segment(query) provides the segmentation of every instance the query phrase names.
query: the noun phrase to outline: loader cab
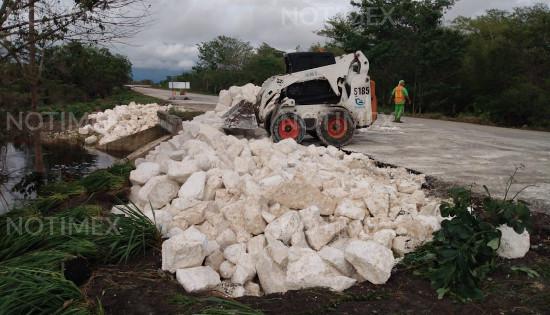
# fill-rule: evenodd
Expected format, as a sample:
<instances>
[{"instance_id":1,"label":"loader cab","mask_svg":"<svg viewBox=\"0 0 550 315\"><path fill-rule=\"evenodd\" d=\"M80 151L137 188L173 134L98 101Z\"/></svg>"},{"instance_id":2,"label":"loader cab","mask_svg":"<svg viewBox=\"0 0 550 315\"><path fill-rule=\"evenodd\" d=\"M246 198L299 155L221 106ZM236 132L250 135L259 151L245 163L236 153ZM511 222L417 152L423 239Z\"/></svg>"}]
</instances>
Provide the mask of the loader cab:
<instances>
[{"instance_id":1,"label":"loader cab","mask_svg":"<svg viewBox=\"0 0 550 315\"><path fill-rule=\"evenodd\" d=\"M340 97L334 93L327 80L309 80L309 81L294 83L283 90L281 94L281 99L288 97L295 100L296 105L308 105L331 104L335 104L340 101ZM299 72L331 65L336 64L335 56L331 53L325 52L300 52L298 53L290 53L285 55L285 61L288 74Z\"/></svg>"},{"instance_id":2,"label":"loader cab","mask_svg":"<svg viewBox=\"0 0 550 315\"><path fill-rule=\"evenodd\" d=\"M289 53L285 55L286 73L289 74L293 73L326 66L335 64L336 62L335 56L331 53L327 52L300 52L296 53Z\"/></svg>"}]
</instances>

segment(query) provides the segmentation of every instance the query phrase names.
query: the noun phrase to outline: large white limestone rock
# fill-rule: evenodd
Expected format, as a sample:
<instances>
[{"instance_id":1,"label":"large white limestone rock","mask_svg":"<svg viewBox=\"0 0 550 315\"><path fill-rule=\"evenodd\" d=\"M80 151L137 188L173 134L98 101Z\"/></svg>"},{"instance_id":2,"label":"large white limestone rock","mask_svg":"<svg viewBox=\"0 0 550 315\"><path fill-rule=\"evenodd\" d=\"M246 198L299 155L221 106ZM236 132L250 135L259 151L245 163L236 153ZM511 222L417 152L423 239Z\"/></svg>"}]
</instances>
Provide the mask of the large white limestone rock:
<instances>
[{"instance_id":1,"label":"large white limestone rock","mask_svg":"<svg viewBox=\"0 0 550 315\"><path fill-rule=\"evenodd\" d=\"M305 232L309 245L314 249L318 251L324 246L334 239L335 236L343 230L347 226L342 221L338 221L329 224L327 223L317 226Z\"/></svg>"},{"instance_id":2,"label":"large white limestone rock","mask_svg":"<svg viewBox=\"0 0 550 315\"><path fill-rule=\"evenodd\" d=\"M323 259L314 251L310 249L298 248L291 248L291 253L289 256L289 261L286 276L286 282L289 287L294 290L318 287L322 287L329 288L335 291L342 291L350 287L355 284L356 280L351 278L346 277L331 271Z\"/></svg>"},{"instance_id":3,"label":"large white limestone rock","mask_svg":"<svg viewBox=\"0 0 550 315\"><path fill-rule=\"evenodd\" d=\"M387 217L389 213L390 207L390 199L389 195L382 193L373 194L369 197L365 199L365 203L370 213L375 217Z\"/></svg>"},{"instance_id":4,"label":"large white limestone rock","mask_svg":"<svg viewBox=\"0 0 550 315\"><path fill-rule=\"evenodd\" d=\"M354 240L349 243L345 250L345 258L357 271L365 279L374 284L383 284L387 282L390 277L395 261L391 250L384 246L374 241L366 241Z\"/></svg>"},{"instance_id":5,"label":"large white limestone rock","mask_svg":"<svg viewBox=\"0 0 550 315\"><path fill-rule=\"evenodd\" d=\"M286 281L286 273L279 265L274 262L266 251L265 251L257 257L255 266L260 283L265 294L280 293L284 293L288 291L288 287Z\"/></svg>"},{"instance_id":6,"label":"large white limestone rock","mask_svg":"<svg viewBox=\"0 0 550 315\"><path fill-rule=\"evenodd\" d=\"M350 277L352 276L354 271L353 267L350 263L346 261L344 252L336 248L328 246L324 246L319 253L320 257L344 275Z\"/></svg>"},{"instance_id":7,"label":"large white limestone rock","mask_svg":"<svg viewBox=\"0 0 550 315\"><path fill-rule=\"evenodd\" d=\"M236 265L235 271L231 278L232 283L236 284L243 285L247 282L253 279L256 274L255 260L251 255L244 253L240 257Z\"/></svg>"},{"instance_id":8,"label":"large white limestone rock","mask_svg":"<svg viewBox=\"0 0 550 315\"><path fill-rule=\"evenodd\" d=\"M304 226L307 230L312 229L318 226L324 222L320 214L320 211L318 207L314 206L313 206L300 211L299 212L300 216Z\"/></svg>"},{"instance_id":9,"label":"large white limestone rock","mask_svg":"<svg viewBox=\"0 0 550 315\"><path fill-rule=\"evenodd\" d=\"M238 194L240 190L240 185L241 183L239 174L237 172L229 170L225 170L227 171L224 171L222 177L223 183L226 189L230 192L234 194Z\"/></svg>"},{"instance_id":10,"label":"large white limestone rock","mask_svg":"<svg viewBox=\"0 0 550 315\"><path fill-rule=\"evenodd\" d=\"M198 225L204 222L206 218L204 214L208 211L212 211L216 207L213 201L198 201L190 204L189 207L182 209L174 218L175 220L180 219L187 221L191 225Z\"/></svg>"},{"instance_id":11,"label":"large white limestone rock","mask_svg":"<svg viewBox=\"0 0 550 315\"><path fill-rule=\"evenodd\" d=\"M182 233L183 234L178 234L167 240L162 245L162 269L167 271L174 272L178 269L181 269L200 266L203 262L206 256L206 252L207 242L205 241L206 237L202 240L196 237Z\"/></svg>"},{"instance_id":12,"label":"large white limestone rock","mask_svg":"<svg viewBox=\"0 0 550 315\"><path fill-rule=\"evenodd\" d=\"M258 235L263 233L265 229L266 224L262 216L262 212L267 210L267 203L263 202L260 200L253 198L249 198L246 202L244 209L244 217L245 225L247 232L253 235Z\"/></svg>"},{"instance_id":13,"label":"large white limestone rock","mask_svg":"<svg viewBox=\"0 0 550 315\"><path fill-rule=\"evenodd\" d=\"M223 187L223 182L221 176L218 175L213 173L209 173L207 181L205 187L203 198L203 200L209 201L215 199L216 193L217 190Z\"/></svg>"},{"instance_id":14,"label":"large white limestone rock","mask_svg":"<svg viewBox=\"0 0 550 315\"><path fill-rule=\"evenodd\" d=\"M204 194L204 190L206 182L206 173L202 171L193 174L186 180L184 185L180 189L178 195L180 198L189 199L202 200Z\"/></svg>"},{"instance_id":15,"label":"large white limestone rock","mask_svg":"<svg viewBox=\"0 0 550 315\"><path fill-rule=\"evenodd\" d=\"M224 255L225 259L236 265L240 259L242 255L246 254L246 244L238 243L239 244L234 244L227 247L224 251Z\"/></svg>"},{"instance_id":16,"label":"large white limestone rock","mask_svg":"<svg viewBox=\"0 0 550 315\"><path fill-rule=\"evenodd\" d=\"M503 258L512 259L522 258L526 255L530 248L530 236L528 231L526 230L521 234L516 233L513 228L506 225L502 225L498 228L502 234L500 242L500 246L497 251L498 255Z\"/></svg>"},{"instance_id":17,"label":"large white limestone rock","mask_svg":"<svg viewBox=\"0 0 550 315\"><path fill-rule=\"evenodd\" d=\"M143 185L147 183L150 179L160 174L160 167L157 163L151 162L143 162L137 166L136 170L132 171L130 174L130 181L135 185Z\"/></svg>"},{"instance_id":18,"label":"large white limestone rock","mask_svg":"<svg viewBox=\"0 0 550 315\"><path fill-rule=\"evenodd\" d=\"M265 232L266 237L279 240L288 245L294 233L303 230L303 226L301 222L300 215L295 211L289 211L277 219L272 222L266 227Z\"/></svg>"},{"instance_id":19,"label":"large white limestone rock","mask_svg":"<svg viewBox=\"0 0 550 315\"><path fill-rule=\"evenodd\" d=\"M396 230L388 229L384 229L374 233L372 236L372 240L388 248L389 249L391 249L393 245L393 241L396 237L397 235L395 231Z\"/></svg>"},{"instance_id":20,"label":"large white limestone rock","mask_svg":"<svg viewBox=\"0 0 550 315\"><path fill-rule=\"evenodd\" d=\"M213 289L221 283L220 279L219 274L214 271L211 267L207 266L205 267L198 267L182 269L178 269L176 272L176 277L178 281L184 288L186 292L191 293L205 291Z\"/></svg>"},{"instance_id":21,"label":"large white limestone rock","mask_svg":"<svg viewBox=\"0 0 550 315\"><path fill-rule=\"evenodd\" d=\"M225 279L230 279L233 275L234 274L236 269L236 265L226 260L220 264L220 275Z\"/></svg>"},{"instance_id":22,"label":"large white limestone rock","mask_svg":"<svg viewBox=\"0 0 550 315\"><path fill-rule=\"evenodd\" d=\"M180 162L172 161L168 161L168 170L167 174L169 178L180 183L185 183L190 176L199 171L199 169L196 162L192 161L184 161Z\"/></svg>"},{"instance_id":23,"label":"large white limestone rock","mask_svg":"<svg viewBox=\"0 0 550 315\"><path fill-rule=\"evenodd\" d=\"M355 200L345 199L341 201L336 209L335 214L337 216L343 216L349 218L353 220L363 220L366 214L364 201L360 200Z\"/></svg>"},{"instance_id":24,"label":"large white limestone rock","mask_svg":"<svg viewBox=\"0 0 550 315\"><path fill-rule=\"evenodd\" d=\"M220 233L216 239L217 243L219 244L221 249L224 249L231 245L235 244L237 242L237 238L235 233L234 232L234 231L229 228L226 228Z\"/></svg>"},{"instance_id":25,"label":"large white limestone rock","mask_svg":"<svg viewBox=\"0 0 550 315\"><path fill-rule=\"evenodd\" d=\"M268 239L268 246L266 247L267 251L273 260L274 261L281 266L286 266L288 255L289 248L282 243L281 241L273 239Z\"/></svg>"},{"instance_id":26,"label":"large white limestone rock","mask_svg":"<svg viewBox=\"0 0 550 315\"><path fill-rule=\"evenodd\" d=\"M255 257L263 253L263 251L266 246L266 239L265 237L263 234L256 236L249 240L247 244L247 252L253 257Z\"/></svg>"},{"instance_id":27,"label":"large white limestone rock","mask_svg":"<svg viewBox=\"0 0 550 315\"><path fill-rule=\"evenodd\" d=\"M206 258L205 262L205 266L209 266L210 267L214 270L218 272L220 269L221 264L224 262L224 257L222 252L218 249L210 253Z\"/></svg>"},{"instance_id":28,"label":"large white limestone rock","mask_svg":"<svg viewBox=\"0 0 550 315\"><path fill-rule=\"evenodd\" d=\"M150 203L154 208L158 209L162 208L170 202L173 198L177 196L179 185L175 182L169 179L164 175L162 176L157 176L152 178L140 189L139 194L139 198L144 201L148 204Z\"/></svg>"},{"instance_id":29,"label":"large white limestone rock","mask_svg":"<svg viewBox=\"0 0 550 315\"><path fill-rule=\"evenodd\" d=\"M320 209L321 215L332 215L336 207L336 202L331 198L321 193L319 189L302 180L293 179L292 181L283 183L271 191L270 195L270 199L278 203L291 209L301 210L312 206L316 206Z\"/></svg>"}]
</instances>

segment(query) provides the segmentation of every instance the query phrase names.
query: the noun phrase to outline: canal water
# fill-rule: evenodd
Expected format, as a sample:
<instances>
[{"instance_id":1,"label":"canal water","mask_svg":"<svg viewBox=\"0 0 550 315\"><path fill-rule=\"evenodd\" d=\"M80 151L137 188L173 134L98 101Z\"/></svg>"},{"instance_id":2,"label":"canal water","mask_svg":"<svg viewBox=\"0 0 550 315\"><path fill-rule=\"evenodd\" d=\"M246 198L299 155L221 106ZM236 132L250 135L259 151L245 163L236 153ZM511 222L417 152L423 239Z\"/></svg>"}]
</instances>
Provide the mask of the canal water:
<instances>
[{"instance_id":1,"label":"canal water","mask_svg":"<svg viewBox=\"0 0 550 315\"><path fill-rule=\"evenodd\" d=\"M63 143L45 145L37 142L35 138L30 135L23 135L15 137L10 137L6 140L0 140L0 214L6 213L15 206L19 206L27 200L36 196L36 192L43 185L49 182L62 179L64 180L77 179L98 169L107 168L113 165L116 159L108 154L98 151L92 151L80 146Z\"/></svg>"}]
</instances>

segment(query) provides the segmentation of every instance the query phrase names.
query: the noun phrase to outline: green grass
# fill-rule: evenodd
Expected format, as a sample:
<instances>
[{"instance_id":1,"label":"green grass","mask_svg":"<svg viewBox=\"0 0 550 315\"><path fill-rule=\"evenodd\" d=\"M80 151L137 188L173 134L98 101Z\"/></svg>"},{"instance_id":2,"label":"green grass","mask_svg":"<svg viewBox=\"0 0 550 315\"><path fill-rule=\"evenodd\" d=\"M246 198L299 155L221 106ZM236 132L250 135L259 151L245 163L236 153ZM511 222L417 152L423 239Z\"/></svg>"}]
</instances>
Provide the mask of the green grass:
<instances>
[{"instance_id":1,"label":"green grass","mask_svg":"<svg viewBox=\"0 0 550 315\"><path fill-rule=\"evenodd\" d=\"M0 290L3 294L0 298L0 309L2 314L62 314L67 315L86 314L90 314L82 299L80 289L73 283L65 279L62 273L49 271L41 268L36 268L24 266L16 267L2 267L0 269Z\"/></svg>"},{"instance_id":2,"label":"green grass","mask_svg":"<svg viewBox=\"0 0 550 315\"><path fill-rule=\"evenodd\" d=\"M202 298L198 298L182 295L176 295L170 302L173 304L182 306L183 314L192 314L215 315L262 315L263 312L255 310L248 306L232 300L228 300L215 297Z\"/></svg>"},{"instance_id":3,"label":"green grass","mask_svg":"<svg viewBox=\"0 0 550 315\"><path fill-rule=\"evenodd\" d=\"M129 207L121 209L125 215L102 215L103 210L100 206L86 205L69 208L58 208L53 201L65 201L77 195L92 196L99 191L121 188L127 180L127 176L131 168L125 164L106 170L98 171L77 182L61 182L49 185L41 190L38 200L21 209L15 210L6 215L0 217L0 293L0 314L88 314L102 311L97 309L91 310L83 295L75 284L64 277L64 262L81 257L91 262L111 264L128 262L132 258L143 254L152 249L158 249L161 239L160 233L153 222L139 210Z\"/></svg>"},{"instance_id":4,"label":"green grass","mask_svg":"<svg viewBox=\"0 0 550 315\"><path fill-rule=\"evenodd\" d=\"M106 191L116 191L122 189L125 185L127 181L125 177L115 175L107 170L101 170L91 174L85 178L80 181L80 184L85 187L86 190L91 193Z\"/></svg>"}]
</instances>

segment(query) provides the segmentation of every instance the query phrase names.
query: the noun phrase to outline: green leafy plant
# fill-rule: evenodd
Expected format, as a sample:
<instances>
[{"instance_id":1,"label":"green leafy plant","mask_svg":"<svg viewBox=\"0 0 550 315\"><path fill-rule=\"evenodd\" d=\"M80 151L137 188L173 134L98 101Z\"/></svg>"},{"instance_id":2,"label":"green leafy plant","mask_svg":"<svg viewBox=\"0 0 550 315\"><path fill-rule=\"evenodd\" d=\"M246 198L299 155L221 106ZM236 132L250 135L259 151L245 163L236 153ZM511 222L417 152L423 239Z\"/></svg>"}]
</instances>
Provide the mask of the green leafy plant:
<instances>
[{"instance_id":1,"label":"green leafy plant","mask_svg":"<svg viewBox=\"0 0 550 315\"><path fill-rule=\"evenodd\" d=\"M469 190L460 188L451 190L452 203L446 202L440 206L441 215L449 219L442 222L442 229L433 234L433 241L405 257L404 264L416 270L415 274L428 278L440 298L450 295L464 301L483 298L483 293L480 288L483 280L495 269L497 257L496 252L500 246L501 231L497 228L502 224L510 224L519 234L529 228L531 220L529 210L524 203L513 200L495 200L490 195L482 201L482 211L478 214L474 211L475 207Z\"/></svg>"}]
</instances>

